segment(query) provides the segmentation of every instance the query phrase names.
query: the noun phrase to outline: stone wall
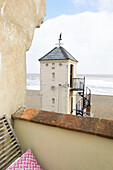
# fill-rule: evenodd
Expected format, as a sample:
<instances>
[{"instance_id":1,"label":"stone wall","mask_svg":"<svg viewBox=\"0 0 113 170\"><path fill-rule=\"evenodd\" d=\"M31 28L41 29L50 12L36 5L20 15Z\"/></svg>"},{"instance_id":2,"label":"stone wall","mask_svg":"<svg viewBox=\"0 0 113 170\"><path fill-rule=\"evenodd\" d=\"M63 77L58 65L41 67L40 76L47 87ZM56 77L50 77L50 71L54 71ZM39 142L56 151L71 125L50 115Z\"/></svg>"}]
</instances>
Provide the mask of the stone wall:
<instances>
[{"instance_id":1,"label":"stone wall","mask_svg":"<svg viewBox=\"0 0 113 170\"><path fill-rule=\"evenodd\" d=\"M0 114L6 114L10 117L11 114L15 112L18 108L25 105L26 81L26 52L30 47L33 38L34 30L36 27L40 27L40 25L43 21L45 15L46 9L46 0L0 0L0 7L1 11L0 16Z\"/></svg>"}]
</instances>

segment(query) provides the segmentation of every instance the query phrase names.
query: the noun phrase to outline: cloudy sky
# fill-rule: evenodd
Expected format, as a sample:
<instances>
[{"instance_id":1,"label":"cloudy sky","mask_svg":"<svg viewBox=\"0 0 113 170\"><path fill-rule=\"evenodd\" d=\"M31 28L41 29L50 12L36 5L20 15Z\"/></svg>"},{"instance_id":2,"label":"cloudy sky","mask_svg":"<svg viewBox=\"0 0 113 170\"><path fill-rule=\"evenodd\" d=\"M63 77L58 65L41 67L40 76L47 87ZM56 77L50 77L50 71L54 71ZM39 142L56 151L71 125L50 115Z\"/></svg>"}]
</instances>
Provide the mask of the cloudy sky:
<instances>
[{"instance_id":1,"label":"cloudy sky","mask_svg":"<svg viewBox=\"0 0 113 170\"><path fill-rule=\"evenodd\" d=\"M78 60L77 73L90 74L113 74L113 0L56 0L47 0L47 7L45 20L41 27L35 30L34 37L31 48L26 54L27 66L27 73L40 73L40 65L38 59L44 55L57 45L54 45L58 42L59 34L62 32L63 45L62 46L66 49Z\"/></svg>"}]
</instances>

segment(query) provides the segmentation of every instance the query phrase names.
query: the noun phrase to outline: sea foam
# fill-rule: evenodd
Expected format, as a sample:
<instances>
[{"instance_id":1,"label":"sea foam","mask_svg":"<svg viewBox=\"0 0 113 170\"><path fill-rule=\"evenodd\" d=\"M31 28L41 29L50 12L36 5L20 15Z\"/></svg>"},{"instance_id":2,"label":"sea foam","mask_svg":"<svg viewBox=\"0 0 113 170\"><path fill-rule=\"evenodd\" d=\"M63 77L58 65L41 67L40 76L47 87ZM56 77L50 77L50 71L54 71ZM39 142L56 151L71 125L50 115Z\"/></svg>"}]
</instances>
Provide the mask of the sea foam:
<instances>
[{"instance_id":1,"label":"sea foam","mask_svg":"<svg viewBox=\"0 0 113 170\"><path fill-rule=\"evenodd\" d=\"M80 77L86 76L84 77L86 77L85 81L85 85L90 89L92 94L103 95L113 95L113 76L105 75L80 75ZM40 75L38 74L28 74L27 77L27 89L32 90L40 90Z\"/></svg>"}]
</instances>

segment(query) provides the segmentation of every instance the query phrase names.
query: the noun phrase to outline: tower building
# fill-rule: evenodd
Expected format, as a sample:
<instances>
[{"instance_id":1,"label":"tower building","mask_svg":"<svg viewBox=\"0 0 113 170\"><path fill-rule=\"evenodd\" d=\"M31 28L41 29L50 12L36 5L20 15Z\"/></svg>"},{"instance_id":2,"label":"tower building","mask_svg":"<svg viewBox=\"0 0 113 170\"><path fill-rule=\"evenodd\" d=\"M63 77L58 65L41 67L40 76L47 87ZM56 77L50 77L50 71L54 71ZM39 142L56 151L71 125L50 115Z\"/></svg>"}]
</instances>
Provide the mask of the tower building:
<instances>
[{"instance_id":1,"label":"tower building","mask_svg":"<svg viewBox=\"0 0 113 170\"><path fill-rule=\"evenodd\" d=\"M72 87L73 82L73 78L77 77L76 76L76 66L78 61L65 49L61 46L59 44L59 47L56 47L48 53L43 57L39 59L40 63L40 104L41 110L51 111L59 113L71 114L74 112L72 111L76 109L76 104L75 97L73 97L75 92L74 91L70 91L70 87Z\"/></svg>"},{"instance_id":2,"label":"tower building","mask_svg":"<svg viewBox=\"0 0 113 170\"><path fill-rule=\"evenodd\" d=\"M59 42L59 47L56 47L53 49L48 53L46 55L39 59L40 63L40 109L43 110L55 112L60 113L69 114L80 115L82 116L87 113L90 115L91 107L91 91L87 86L85 89L85 77L83 78L77 78L76 72L77 64L78 61L65 49L62 47L60 42L62 39L61 40L61 35L60 33Z\"/></svg>"}]
</instances>

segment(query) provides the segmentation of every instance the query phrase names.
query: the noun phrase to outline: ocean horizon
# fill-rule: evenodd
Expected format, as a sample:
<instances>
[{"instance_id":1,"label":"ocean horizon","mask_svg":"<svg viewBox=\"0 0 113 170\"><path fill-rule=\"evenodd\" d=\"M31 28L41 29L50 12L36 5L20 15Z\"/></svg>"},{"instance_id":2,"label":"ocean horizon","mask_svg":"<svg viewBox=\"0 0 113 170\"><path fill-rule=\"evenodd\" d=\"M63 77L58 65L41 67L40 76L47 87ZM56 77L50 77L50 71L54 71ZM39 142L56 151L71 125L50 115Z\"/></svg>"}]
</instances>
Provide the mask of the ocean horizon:
<instances>
[{"instance_id":1,"label":"ocean horizon","mask_svg":"<svg viewBox=\"0 0 113 170\"><path fill-rule=\"evenodd\" d=\"M113 74L77 74L77 77L85 77L85 85L89 88L91 89L91 93L93 94L102 95L108 95L113 96ZM29 90L40 90L40 74L38 73L39 74L33 73L28 73L27 76L27 85L26 89Z\"/></svg>"}]
</instances>

